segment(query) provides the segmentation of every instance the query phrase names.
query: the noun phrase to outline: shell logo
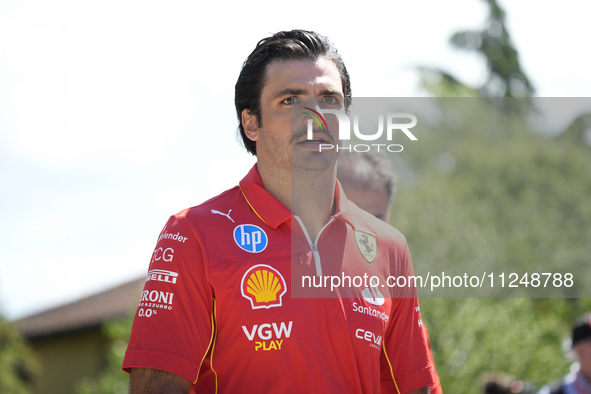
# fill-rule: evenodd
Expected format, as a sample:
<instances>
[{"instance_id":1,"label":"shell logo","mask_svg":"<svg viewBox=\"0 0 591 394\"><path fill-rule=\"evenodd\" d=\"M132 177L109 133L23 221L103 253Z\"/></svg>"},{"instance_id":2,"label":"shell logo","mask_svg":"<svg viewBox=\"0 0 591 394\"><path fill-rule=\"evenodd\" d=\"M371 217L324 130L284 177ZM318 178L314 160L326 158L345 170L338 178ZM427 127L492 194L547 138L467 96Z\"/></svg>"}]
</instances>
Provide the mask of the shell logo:
<instances>
[{"instance_id":1,"label":"shell logo","mask_svg":"<svg viewBox=\"0 0 591 394\"><path fill-rule=\"evenodd\" d=\"M260 264L252 267L246 271L242 278L241 285L242 296L250 301L252 309L259 309L263 308L267 309L274 307L282 306L282 296L286 293L287 289L285 280L278 270L272 267L264 264Z\"/></svg>"}]
</instances>

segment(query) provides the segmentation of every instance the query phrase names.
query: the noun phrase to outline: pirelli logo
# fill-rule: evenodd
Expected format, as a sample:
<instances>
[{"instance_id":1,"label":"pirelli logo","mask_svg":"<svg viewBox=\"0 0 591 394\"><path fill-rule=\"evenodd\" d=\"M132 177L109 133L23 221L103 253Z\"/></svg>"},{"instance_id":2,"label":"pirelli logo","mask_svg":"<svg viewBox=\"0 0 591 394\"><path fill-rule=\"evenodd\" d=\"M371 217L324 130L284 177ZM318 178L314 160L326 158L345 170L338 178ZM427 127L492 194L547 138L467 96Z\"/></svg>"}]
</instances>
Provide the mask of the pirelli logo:
<instances>
[{"instance_id":1,"label":"pirelli logo","mask_svg":"<svg viewBox=\"0 0 591 394\"><path fill-rule=\"evenodd\" d=\"M151 269L147 275L146 282L151 281L156 281L174 284L176 284L179 274L171 271L159 269Z\"/></svg>"}]
</instances>

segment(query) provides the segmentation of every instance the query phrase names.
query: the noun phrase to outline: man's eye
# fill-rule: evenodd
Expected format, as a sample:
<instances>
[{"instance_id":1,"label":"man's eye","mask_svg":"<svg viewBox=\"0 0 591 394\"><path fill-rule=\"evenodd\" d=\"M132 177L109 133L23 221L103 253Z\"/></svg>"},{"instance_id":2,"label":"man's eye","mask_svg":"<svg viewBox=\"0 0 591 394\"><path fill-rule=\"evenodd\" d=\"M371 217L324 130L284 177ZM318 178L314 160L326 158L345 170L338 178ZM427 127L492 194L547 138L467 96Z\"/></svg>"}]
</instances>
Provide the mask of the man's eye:
<instances>
[{"instance_id":1,"label":"man's eye","mask_svg":"<svg viewBox=\"0 0 591 394\"><path fill-rule=\"evenodd\" d=\"M282 101L283 104L291 105L296 103L297 102L297 98L293 96L287 98Z\"/></svg>"},{"instance_id":2,"label":"man's eye","mask_svg":"<svg viewBox=\"0 0 591 394\"><path fill-rule=\"evenodd\" d=\"M337 98L335 97L328 96L323 98L323 102L327 104L334 105L339 103Z\"/></svg>"}]
</instances>

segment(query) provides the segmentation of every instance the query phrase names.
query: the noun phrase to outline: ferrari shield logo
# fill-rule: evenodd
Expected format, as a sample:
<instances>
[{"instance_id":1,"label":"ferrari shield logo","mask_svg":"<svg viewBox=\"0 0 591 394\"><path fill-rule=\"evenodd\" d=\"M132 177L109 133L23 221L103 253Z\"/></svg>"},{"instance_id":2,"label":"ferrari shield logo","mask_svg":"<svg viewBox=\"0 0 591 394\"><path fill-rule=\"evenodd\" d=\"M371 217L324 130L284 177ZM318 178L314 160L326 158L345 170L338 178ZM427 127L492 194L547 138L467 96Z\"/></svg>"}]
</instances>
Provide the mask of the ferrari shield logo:
<instances>
[{"instance_id":1,"label":"ferrari shield logo","mask_svg":"<svg viewBox=\"0 0 591 394\"><path fill-rule=\"evenodd\" d=\"M355 230L355 237L357 245L360 251L368 263L372 263L377 255L377 244L375 236L365 232Z\"/></svg>"}]
</instances>

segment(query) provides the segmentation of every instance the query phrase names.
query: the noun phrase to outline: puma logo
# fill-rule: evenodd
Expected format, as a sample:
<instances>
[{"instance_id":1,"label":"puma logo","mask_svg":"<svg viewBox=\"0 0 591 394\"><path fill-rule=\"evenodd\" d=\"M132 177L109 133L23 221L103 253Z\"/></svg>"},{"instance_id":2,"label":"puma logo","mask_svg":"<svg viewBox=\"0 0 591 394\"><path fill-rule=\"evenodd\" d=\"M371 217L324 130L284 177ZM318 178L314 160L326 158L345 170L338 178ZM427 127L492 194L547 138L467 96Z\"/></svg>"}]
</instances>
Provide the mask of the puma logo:
<instances>
[{"instance_id":1,"label":"puma logo","mask_svg":"<svg viewBox=\"0 0 591 394\"><path fill-rule=\"evenodd\" d=\"M234 223L236 222L230 217L230 214L232 210L231 208L227 214L226 214L217 210L211 210L211 213L214 214L218 214L224 216L225 216Z\"/></svg>"}]
</instances>

